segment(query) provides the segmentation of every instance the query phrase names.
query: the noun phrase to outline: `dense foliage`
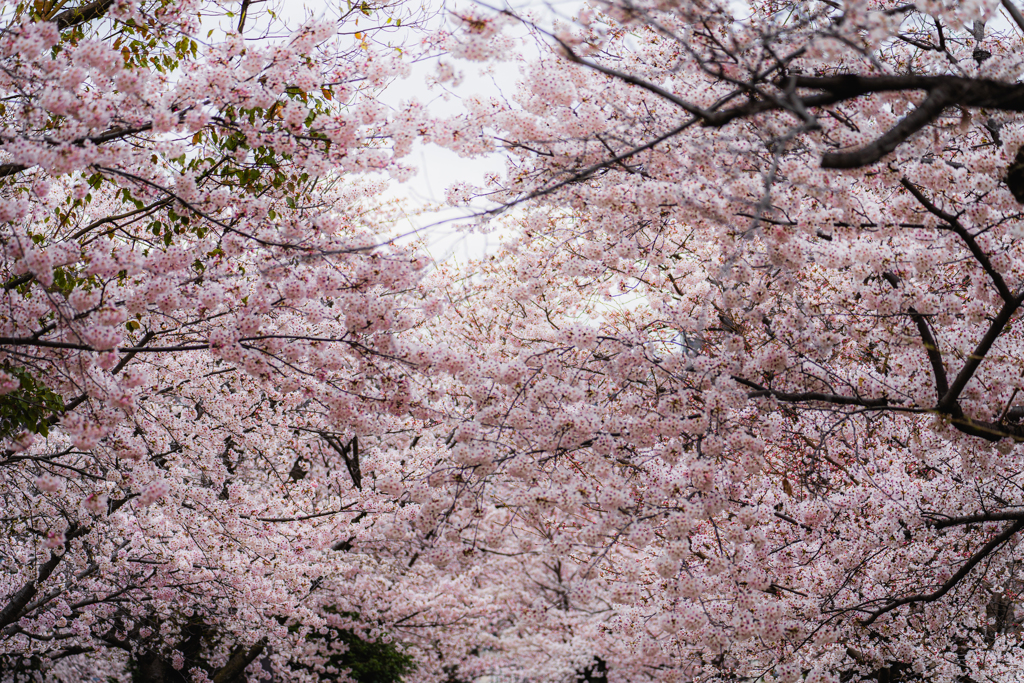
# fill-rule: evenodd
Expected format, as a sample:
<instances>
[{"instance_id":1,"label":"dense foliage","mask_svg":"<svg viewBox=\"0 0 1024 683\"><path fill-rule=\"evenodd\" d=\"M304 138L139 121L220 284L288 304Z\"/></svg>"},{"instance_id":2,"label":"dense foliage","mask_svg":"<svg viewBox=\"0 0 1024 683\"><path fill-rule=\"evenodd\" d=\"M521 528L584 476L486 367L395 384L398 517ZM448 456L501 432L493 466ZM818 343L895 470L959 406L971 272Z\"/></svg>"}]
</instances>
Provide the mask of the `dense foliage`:
<instances>
[{"instance_id":1,"label":"dense foliage","mask_svg":"<svg viewBox=\"0 0 1024 683\"><path fill-rule=\"evenodd\" d=\"M1024 662L1019 644L1024 482L1024 350L1020 319L1024 298L1024 91L1023 16L1012 2L597 2L548 30L512 13L462 7L433 22L410 6L363 3L295 24L252 2L95 2L6 4L0 36L0 497L0 668L8 679L80 680L88 675L151 681L331 680L516 681L1013 681ZM420 141L468 156L503 152L506 174L448 190L453 205L484 196L496 208L478 217L510 235L499 249L470 264L431 264L418 243L393 239L405 209L386 199L386 178L407 178L402 159ZM499 97L466 97L464 114L442 119L421 103L383 104L382 89L429 55L439 56L430 87L447 89L470 63L520 63L522 80ZM524 26L541 51L517 48Z\"/></svg>"},{"instance_id":2,"label":"dense foliage","mask_svg":"<svg viewBox=\"0 0 1024 683\"><path fill-rule=\"evenodd\" d=\"M455 381L446 398L459 425L450 458L433 475L448 478L455 507L447 522L466 548L487 554L491 591L510 591L513 617L492 627L498 642L471 661L539 680L560 680L602 660L609 680L1012 680L1021 666L1019 607L1022 513L1020 307L1024 303L1021 219L1022 72L1020 11L1009 2L752 2L608 2L583 10L576 23L534 32L555 49L527 65L515 98L477 102L464 123L508 150L508 174L490 187L457 189L462 197L483 191L516 209L516 235L475 274L480 286L460 287L444 327L462 356L434 359ZM507 14L478 24L482 41L508 21ZM461 357L485 359L463 369Z\"/></svg>"},{"instance_id":3,"label":"dense foliage","mask_svg":"<svg viewBox=\"0 0 1024 683\"><path fill-rule=\"evenodd\" d=\"M346 645L307 637L330 628L361 638L392 609L375 598L405 581L374 557L331 549L350 536L347 523L375 505L349 491L359 480L356 433L377 438L401 427L410 406L390 337L417 324L421 261L405 248L377 246L393 210L377 198L383 182L360 176L367 171L405 172L397 163L409 139L375 100L380 87L407 67L396 25L419 18L403 8L364 4L289 29L264 8L183 2L98 2L67 8L61 3L7 4L2 37L2 196L3 364L0 428L7 445L0 460L4 507L0 666L12 675L80 676L93 667L144 680L239 680L247 666L315 680ZM354 454L355 470L331 449L343 441ZM363 615L359 621L330 615L327 609Z\"/></svg>"}]
</instances>

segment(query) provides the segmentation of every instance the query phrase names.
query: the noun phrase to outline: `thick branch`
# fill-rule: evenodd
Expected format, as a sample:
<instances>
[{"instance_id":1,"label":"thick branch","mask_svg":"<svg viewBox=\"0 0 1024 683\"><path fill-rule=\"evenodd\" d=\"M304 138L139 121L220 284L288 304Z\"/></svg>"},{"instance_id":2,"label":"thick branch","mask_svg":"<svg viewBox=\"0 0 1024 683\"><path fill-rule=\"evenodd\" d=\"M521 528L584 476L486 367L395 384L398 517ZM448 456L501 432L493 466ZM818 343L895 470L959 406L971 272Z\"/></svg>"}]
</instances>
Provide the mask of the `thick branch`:
<instances>
[{"instance_id":1,"label":"thick branch","mask_svg":"<svg viewBox=\"0 0 1024 683\"><path fill-rule=\"evenodd\" d=\"M839 152L822 155L821 168L837 168L842 169L857 168L875 163L894 150L902 143L933 121L954 98L950 88L940 86L930 92L921 104L897 123L894 127L868 145L851 152Z\"/></svg>"},{"instance_id":2,"label":"thick branch","mask_svg":"<svg viewBox=\"0 0 1024 683\"><path fill-rule=\"evenodd\" d=\"M50 577L68 551L72 540L88 533L89 528L73 526L65 534L64 552L59 554L52 552L49 559L39 567L36 579L26 584L11 597L7 604L0 612L0 629L4 628L21 618L22 614L26 607L38 592L38 586Z\"/></svg>"},{"instance_id":3,"label":"thick branch","mask_svg":"<svg viewBox=\"0 0 1024 683\"><path fill-rule=\"evenodd\" d=\"M937 529L942 529L951 527L1000 521L1024 521L1024 509L1019 510L1006 510L1002 511L978 513L971 515L934 519L928 521L928 525Z\"/></svg>"},{"instance_id":4,"label":"thick branch","mask_svg":"<svg viewBox=\"0 0 1024 683\"><path fill-rule=\"evenodd\" d=\"M5 177L13 175L25 170L27 166L20 164L0 164L0 177Z\"/></svg>"},{"instance_id":5,"label":"thick branch","mask_svg":"<svg viewBox=\"0 0 1024 683\"><path fill-rule=\"evenodd\" d=\"M6 291L16 288L31 281L35 276L31 273L27 273L10 280L3 285L3 289Z\"/></svg>"},{"instance_id":6,"label":"thick branch","mask_svg":"<svg viewBox=\"0 0 1024 683\"><path fill-rule=\"evenodd\" d=\"M362 476L360 467L357 438L355 434L347 445L342 445L340 441L326 432L320 432L323 439L342 457L349 472L354 485L357 489L362 490Z\"/></svg>"},{"instance_id":7,"label":"thick branch","mask_svg":"<svg viewBox=\"0 0 1024 683\"><path fill-rule=\"evenodd\" d=\"M247 17L247 12L252 0L242 0L241 7L239 13L239 19L237 27L237 32L242 35L244 28Z\"/></svg>"},{"instance_id":8,"label":"thick branch","mask_svg":"<svg viewBox=\"0 0 1024 683\"><path fill-rule=\"evenodd\" d=\"M992 346L1019 307L1024 302L1024 298L1018 296L1006 302L990 325L988 330L969 357L944 396L940 400L937 407L940 411L955 416L959 414L956 404L960 395L978 368Z\"/></svg>"},{"instance_id":9,"label":"thick branch","mask_svg":"<svg viewBox=\"0 0 1024 683\"><path fill-rule=\"evenodd\" d=\"M83 144L87 141L93 144L100 144L139 133L148 131L152 129L152 123L150 122L134 127L113 129L91 137L76 140L73 144L79 145Z\"/></svg>"},{"instance_id":10,"label":"thick branch","mask_svg":"<svg viewBox=\"0 0 1024 683\"><path fill-rule=\"evenodd\" d=\"M947 414L952 425L960 432L970 436L974 436L985 439L991 442L997 442L1005 438L1010 438L1019 442L1024 441L1024 429L1020 425L1016 425L997 422L985 422L977 421L963 415L957 406L957 411L953 414Z\"/></svg>"},{"instance_id":11,"label":"thick branch","mask_svg":"<svg viewBox=\"0 0 1024 683\"><path fill-rule=\"evenodd\" d=\"M727 109L701 107L643 78L583 59L563 43L567 59L575 63L644 89L688 112L705 127L722 127L735 120L768 111L789 110L799 114L806 109L825 106L880 92L924 91L928 93L923 102L889 131L867 146L855 151L827 154L822 157L822 167L851 168L875 163L939 116L945 107L978 108L1011 112L1024 112L1024 84L1003 83L992 80L943 75L939 76L904 75L870 76L846 75L822 77L802 76L788 76L776 84L780 87L814 89L826 92L801 97L793 94L786 98L768 93Z\"/></svg>"},{"instance_id":12,"label":"thick branch","mask_svg":"<svg viewBox=\"0 0 1024 683\"><path fill-rule=\"evenodd\" d=\"M94 2L64 11L51 20L58 25L59 30L65 30L103 16L113 3L113 0L95 0Z\"/></svg>"},{"instance_id":13,"label":"thick branch","mask_svg":"<svg viewBox=\"0 0 1024 683\"><path fill-rule=\"evenodd\" d=\"M134 348L135 349L127 351L117 364L111 371L112 376L118 374L135 356L140 348L144 347L145 345L155 337L155 333L151 331L147 331Z\"/></svg>"},{"instance_id":14,"label":"thick branch","mask_svg":"<svg viewBox=\"0 0 1024 683\"><path fill-rule=\"evenodd\" d=\"M948 391L948 380L942 356L935 338L924 315L917 311L915 307L909 306L908 313L915 324L924 346L934 375L938 400L942 399ZM891 272L885 272L882 277L894 288L898 287L900 283L899 277Z\"/></svg>"},{"instance_id":15,"label":"thick branch","mask_svg":"<svg viewBox=\"0 0 1024 683\"><path fill-rule=\"evenodd\" d=\"M748 398L773 397L781 401L794 403L807 402L821 402L839 405L850 405L868 408L881 408L890 406L890 401L886 398L869 399L856 396L848 396L815 392L785 392L767 388L745 379L733 376L733 379L741 385L754 389L754 391L748 393Z\"/></svg>"},{"instance_id":16,"label":"thick branch","mask_svg":"<svg viewBox=\"0 0 1024 683\"><path fill-rule=\"evenodd\" d=\"M919 90L927 91L944 90L956 100L949 104L977 108L996 109L1004 111L1024 112L1024 84L1006 83L985 79L977 79L955 76L922 76L916 75L894 76L867 76L846 75L842 76L821 77L799 76L796 80L796 87L825 90L844 101L872 93Z\"/></svg>"},{"instance_id":17,"label":"thick branch","mask_svg":"<svg viewBox=\"0 0 1024 683\"><path fill-rule=\"evenodd\" d=\"M996 271L987 255L981 248L973 236L960 222L957 217L941 209L928 199L918 187L904 177L900 180L901 185L909 191L925 209L946 223L952 231L962 239L975 259L983 269L988 274L1004 302L1012 300L1013 295L1001 274Z\"/></svg>"},{"instance_id":18,"label":"thick branch","mask_svg":"<svg viewBox=\"0 0 1024 683\"><path fill-rule=\"evenodd\" d=\"M62 342L43 340L30 337L0 337L0 346L27 346L51 348L59 348L88 351L93 349L91 346L79 343Z\"/></svg>"},{"instance_id":19,"label":"thick branch","mask_svg":"<svg viewBox=\"0 0 1024 683\"><path fill-rule=\"evenodd\" d=\"M214 683L229 683L237 678L245 671L246 667L262 654L266 646L266 639L264 638L256 643L248 649L240 648L235 651L225 666L218 670L213 677Z\"/></svg>"},{"instance_id":20,"label":"thick branch","mask_svg":"<svg viewBox=\"0 0 1024 683\"><path fill-rule=\"evenodd\" d=\"M935 591L909 596L895 600L875 611L863 621L863 626L868 626L885 614L907 604L922 602L932 602L941 598L969 574L971 570L1024 527L1024 520L1019 520L1010 525L969 558L959 570Z\"/></svg>"},{"instance_id":21,"label":"thick branch","mask_svg":"<svg viewBox=\"0 0 1024 683\"><path fill-rule=\"evenodd\" d=\"M872 93L922 90L929 93L924 102L888 132L869 145L854 152L823 155L822 167L849 168L866 165L877 161L937 117L946 106L955 105L964 108L981 108L1013 112L1024 112L1024 84L1005 83L984 79L975 79L956 76L868 76L844 75L824 77L799 76L795 78L795 87L828 91L826 95L815 95L801 98L805 107L818 107L858 98ZM738 118L744 118L760 112L791 107L779 101L767 100L756 100L700 117L704 126L720 127Z\"/></svg>"},{"instance_id":22,"label":"thick branch","mask_svg":"<svg viewBox=\"0 0 1024 683\"><path fill-rule=\"evenodd\" d=\"M914 322L922 339L935 379L937 397L940 401L949 391L948 381L940 349L924 315L917 311L912 305L907 311Z\"/></svg>"}]
</instances>

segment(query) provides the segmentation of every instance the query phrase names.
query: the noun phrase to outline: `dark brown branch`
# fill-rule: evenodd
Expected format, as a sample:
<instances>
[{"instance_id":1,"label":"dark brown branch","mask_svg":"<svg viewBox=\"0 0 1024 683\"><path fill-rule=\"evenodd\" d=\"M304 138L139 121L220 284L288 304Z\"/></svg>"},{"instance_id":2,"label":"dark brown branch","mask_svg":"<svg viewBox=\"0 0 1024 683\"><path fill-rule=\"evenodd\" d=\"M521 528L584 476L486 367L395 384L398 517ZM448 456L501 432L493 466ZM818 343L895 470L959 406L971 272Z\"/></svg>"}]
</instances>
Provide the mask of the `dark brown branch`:
<instances>
[{"instance_id":1,"label":"dark brown branch","mask_svg":"<svg viewBox=\"0 0 1024 683\"><path fill-rule=\"evenodd\" d=\"M65 30L103 16L113 3L113 0L95 0L94 2L64 11L51 20L57 24L59 30Z\"/></svg>"},{"instance_id":2,"label":"dark brown branch","mask_svg":"<svg viewBox=\"0 0 1024 683\"><path fill-rule=\"evenodd\" d=\"M135 127L114 129L91 137L84 137L70 142L71 145L82 146L87 143L100 144L152 129L152 122ZM0 178L12 176L25 170L29 167L23 164L8 163L0 165ZM67 144L47 138L46 142L52 145ZM99 0L108 7L113 0ZM75 12L84 8L69 10L58 17L63 16L69 12Z\"/></svg>"},{"instance_id":3,"label":"dark brown branch","mask_svg":"<svg viewBox=\"0 0 1024 683\"><path fill-rule=\"evenodd\" d=\"M1024 441L1024 430L1023 426L996 422L983 422L972 419L963 415L955 405L956 411L947 414L953 427L965 434L985 439L992 442L997 442L1005 438L1010 438L1019 442Z\"/></svg>"},{"instance_id":4,"label":"dark brown branch","mask_svg":"<svg viewBox=\"0 0 1024 683\"><path fill-rule=\"evenodd\" d=\"M7 604L0 612L0 629L4 628L21 618L25 608L37 594L39 585L48 579L69 550L72 540L88 533L91 528L85 527L72 526L65 534L64 552L60 554L51 551L49 559L39 567L36 579L27 583L11 597Z\"/></svg>"},{"instance_id":5,"label":"dark brown branch","mask_svg":"<svg viewBox=\"0 0 1024 683\"><path fill-rule=\"evenodd\" d=\"M355 487L360 490L362 489L362 476L359 458L357 437L354 435L348 444L344 445L336 438L326 432L320 432L323 439L342 457L348 471Z\"/></svg>"},{"instance_id":6,"label":"dark brown branch","mask_svg":"<svg viewBox=\"0 0 1024 683\"><path fill-rule=\"evenodd\" d=\"M953 94L948 87L938 87L931 91L921 104L897 123L894 127L868 145L854 151L824 154L821 159L821 167L842 169L857 168L877 162L938 117L946 106L954 99Z\"/></svg>"},{"instance_id":7,"label":"dark brown branch","mask_svg":"<svg viewBox=\"0 0 1024 683\"><path fill-rule=\"evenodd\" d=\"M358 501L342 506L340 509L306 515L289 517L255 517L257 521L273 523L285 523L298 521L302 521L348 512L356 505ZM251 519L251 517L242 515L241 518L246 519Z\"/></svg>"},{"instance_id":8,"label":"dark brown branch","mask_svg":"<svg viewBox=\"0 0 1024 683\"><path fill-rule=\"evenodd\" d=\"M932 369L936 384L937 400L941 400L948 391L948 380L941 352L925 316L911 306L908 309L908 313L915 324L922 341ZM883 277L893 288L897 288L900 283L899 277L891 272L884 272Z\"/></svg>"},{"instance_id":9,"label":"dark brown branch","mask_svg":"<svg viewBox=\"0 0 1024 683\"><path fill-rule=\"evenodd\" d=\"M135 356L140 348L144 346L155 337L155 333L151 331L147 331L134 348L133 350L128 350L111 371L112 376L118 374Z\"/></svg>"},{"instance_id":10,"label":"dark brown branch","mask_svg":"<svg viewBox=\"0 0 1024 683\"><path fill-rule=\"evenodd\" d=\"M777 518L795 526L797 526L807 531L813 531L813 528L806 524L798 521L790 516L776 510L773 514Z\"/></svg>"},{"instance_id":11,"label":"dark brown branch","mask_svg":"<svg viewBox=\"0 0 1024 683\"><path fill-rule=\"evenodd\" d=\"M245 648L238 648L232 655L228 662L214 674L213 679L214 683L228 683L235 680L245 671L246 667L262 654L266 646L266 638L262 639L246 650Z\"/></svg>"},{"instance_id":12,"label":"dark brown branch","mask_svg":"<svg viewBox=\"0 0 1024 683\"><path fill-rule=\"evenodd\" d=\"M1024 112L1024 85L956 76L923 76L919 75L871 76L844 75L824 77L798 76L796 80L797 87L802 88L824 90L843 101L874 93L920 90L930 92L941 89L957 99L952 104L968 107L994 109L1005 111Z\"/></svg>"},{"instance_id":13,"label":"dark brown branch","mask_svg":"<svg viewBox=\"0 0 1024 683\"><path fill-rule=\"evenodd\" d=\"M1005 327L1024 300L1019 296L1004 303L1002 307L990 325L988 330L969 357L944 396L940 400L937 407L941 412L956 416L960 414L957 404L960 395L978 368L995 341L1002 333Z\"/></svg>"},{"instance_id":14,"label":"dark brown branch","mask_svg":"<svg viewBox=\"0 0 1024 683\"><path fill-rule=\"evenodd\" d=\"M128 347L121 347L117 350L124 353L153 352L176 352L202 350L210 348L210 345L206 343L199 343L195 344L190 344L174 346L154 347L144 347L140 346Z\"/></svg>"},{"instance_id":15,"label":"dark brown branch","mask_svg":"<svg viewBox=\"0 0 1024 683\"><path fill-rule=\"evenodd\" d=\"M1019 510L1008 510L993 512L987 512L955 517L937 518L928 520L927 524L936 529L942 529L951 527L1000 521L1024 521L1024 509Z\"/></svg>"},{"instance_id":16,"label":"dark brown branch","mask_svg":"<svg viewBox=\"0 0 1024 683\"><path fill-rule=\"evenodd\" d=\"M45 421L50 425L56 425L62 418L65 414L69 413L86 400L89 394L81 394L64 405L63 411L52 413Z\"/></svg>"},{"instance_id":17,"label":"dark brown branch","mask_svg":"<svg viewBox=\"0 0 1024 683\"><path fill-rule=\"evenodd\" d=\"M957 217L941 209L928 199L917 186L904 177L900 181L902 186L907 189L926 210L946 223L951 231L958 235L964 242L975 259L991 279L1004 302L1012 300L1013 295L1002 276L994 268L988 256L984 252L971 233L962 225Z\"/></svg>"},{"instance_id":18,"label":"dark brown branch","mask_svg":"<svg viewBox=\"0 0 1024 683\"><path fill-rule=\"evenodd\" d=\"M71 235L70 239L76 240L84 236L96 228L107 223L112 223L125 218L129 218L143 214L170 204L173 202L173 198L165 198L147 205L140 209L135 209L116 215L110 216L106 216L95 221Z\"/></svg>"},{"instance_id":19,"label":"dark brown branch","mask_svg":"<svg viewBox=\"0 0 1024 683\"><path fill-rule=\"evenodd\" d=\"M898 402L892 402L886 398L869 399L855 396L848 396L818 392L784 392L764 387L756 383L734 376L734 380L743 385L756 390L747 393L748 398L763 398L772 397L787 403L820 403L851 406L873 410L885 409L919 413L933 412L925 408L901 407ZM951 410L944 410L937 407L936 411L945 414L952 426L962 433L995 442L1008 438L1024 443L1024 426L999 422L988 422L978 421L964 415L954 400Z\"/></svg>"},{"instance_id":20,"label":"dark brown branch","mask_svg":"<svg viewBox=\"0 0 1024 683\"><path fill-rule=\"evenodd\" d=\"M937 399L941 400L949 391L948 381L943 360L937 341L931 331L926 318L911 305L907 311L915 324L922 339L935 379Z\"/></svg>"},{"instance_id":21,"label":"dark brown branch","mask_svg":"<svg viewBox=\"0 0 1024 683\"><path fill-rule=\"evenodd\" d=\"M87 141L93 144L100 144L139 133L148 131L152 129L152 122L133 127L113 129L95 136L77 140L72 144L79 145L83 144Z\"/></svg>"},{"instance_id":22,"label":"dark brown branch","mask_svg":"<svg viewBox=\"0 0 1024 683\"><path fill-rule=\"evenodd\" d=\"M237 27L237 33L242 34L247 17L247 12L252 0L242 0L241 7L239 13L239 19Z\"/></svg>"},{"instance_id":23,"label":"dark brown branch","mask_svg":"<svg viewBox=\"0 0 1024 683\"><path fill-rule=\"evenodd\" d=\"M27 273L10 280L3 285L3 289L6 291L16 288L31 281L35 276L31 273Z\"/></svg>"},{"instance_id":24,"label":"dark brown branch","mask_svg":"<svg viewBox=\"0 0 1024 683\"><path fill-rule=\"evenodd\" d=\"M1024 527L1024 520L1018 520L1001 532L967 560L954 575L933 592L918 594L894 600L885 606L873 612L862 622L862 626L868 626L885 614L907 604L923 602L932 602L941 598L969 574L972 569L1006 542Z\"/></svg>"},{"instance_id":25,"label":"dark brown branch","mask_svg":"<svg viewBox=\"0 0 1024 683\"><path fill-rule=\"evenodd\" d=\"M819 107L853 99L874 93L922 90L928 93L923 103L888 132L866 147L853 152L824 155L822 162L823 167L848 168L866 165L877 161L938 116L946 106L955 105L964 108L980 108L1012 112L1024 112L1024 84L1005 83L984 79L974 79L956 76L869 76L844 75L824 77L799 76L778 85L782 86L822 90L827 93L800 98L804 107ZM688 109L701 119L702 126L721 127L736 119L767 111L793 108L792 104L774 98L767 100L755 100L727 109L699 114L691 104Z\"/></svg>"},{"instance_id":26,"label":"dark brown branch","mask_svg":"<svg viewBox=\"0 0 1024 683\"><path fill-rule=\"evenodd\" d=\"M13 175L25 170L27 166L20 164L0 164L0 177L5 177Z\"/></svg>"},{"instance_id":27,"label":"dark brown branch","mask_svg":"<svg viewBox=\"0 0 1024 683\"><path fill-rule=\"evenodd\" d=\"M879 160L939 116L945 107L955 105L964 108L981 108L1024 113L1024 85L955 76L863 76L849 75L822 77L801 76L787 77L776 85L790 90L796 88L823 90L827 92L802 97L792 94L787 98L768 94L727 109L705 109L685 100L642 78L583 59L563 44L567 58L575 63L644 89L683 109L708 127L722 127L735 120L768 111L789 110L799 115L808 108L827 106L878 92L925 91L927 95L921 104L886 133L870 144L856 151L827 154L822 157L822 166L828 168L852 168L870 164Z\"/></svg>"},{"instance_id":28,"label":"dark brown branch","mask_svg":"<svg viewBox=\"0 0 1024 683\"><path fill-rule=\"evenodd\" d=\"M848 396L818 392L785 392L771 389L745 379L733 376L734 381L755 390L748 393L748 398L773 397L782 401L795 403L804 402L821 402L839 405L849 405L870 408L883 408L891 405L887 398L868 399L855 396Z\"/></svg>"},{"instance_id":29,"label":"dark brown branch","mask_svg":"<svg viewBox=\"0 0 1024 683\"><path fill-rule=\"evenodd\" d=\"M93 349L91 346L79 343L62 342L43 340L30 337L0 337L0 346L27 346L51 348L59 348L88 351Z\"/></svg>"}]
</instances>

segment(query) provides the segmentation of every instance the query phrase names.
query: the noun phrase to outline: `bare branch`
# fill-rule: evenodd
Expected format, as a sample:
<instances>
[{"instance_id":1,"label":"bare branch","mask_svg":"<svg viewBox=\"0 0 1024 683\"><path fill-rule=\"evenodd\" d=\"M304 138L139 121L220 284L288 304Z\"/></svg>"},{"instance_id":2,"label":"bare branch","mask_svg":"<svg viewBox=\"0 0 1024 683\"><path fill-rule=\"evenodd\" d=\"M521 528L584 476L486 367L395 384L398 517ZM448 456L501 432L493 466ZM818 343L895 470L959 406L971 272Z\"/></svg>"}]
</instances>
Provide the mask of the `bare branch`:
<instances>
[{"instance_id":1,"label":"bare branch","mask_svg":"<svg viewBox=\"0 0 1024 683\"><path fill-rule=\"evenodd\" d=\"M1012 1L1013 0L1002 0L1002 5L1019 28L1024 32L1024 16Z\"/></svg>"},{"instance_id":2,"label":"bare branch","mask_svg":"<svg viewBox=\"0 0 1024 683\"><path fill-rule=\"evenodd\" d=\"M20 164L0 164L0 177L5 177L13 175L25 170L27 166Z\"/></svg>"},{"instance_id":3,"label":"bare branch","mask_svg":"<svg viewBox=\"0 0 1024 683\"><path fill-rule=\"evenodd\" d=\"M232 655L226 664L214 674L213 679L214 683L228 683L236 679L243 673L247 666L255 660L264 651L266 644L266 638L262 639L246 650L245 648L238 648Z\"/></svg>"},{"instance_id":4,"label":"bare branch","mask_svg":"<svg viewBox=\"0 0 1024 683\"><path fill-rule=\"evenodd\" d=\"M821 402L839 405L849 405L870 408L882 408L892 405L887 398L870 399L854 396L848 396L815 392L802 392L790 393L767 388L749 380L733 376L734 381L755 390L747 394L749 398L765 397L773 397L784 402Z\"/></svg>"},{"instance_id":5,"label":"bare branch","mask_svg":"<svg viewBox=\"0 0 1024 683\"><path fill-rule=\"evenodd\" d=\"M1006 302L991 323L984 337L980 340L974 351L969 357L946 393L939 402L937 408L942 412L956 416L961 416L957 403L960 395L1003 330L1017 310L1024 301L1024 297L1019 296Z\"/></svg>"},{"instance_id":6,"label":"bare branch","mask_svg":"<svg viewBox=\"0 0 1024 683\"><path fill-rule=\"evenodd\" d=\"M936 385L937 399L941 400L948 391L948 380L942 356L937 342L925 317L911 305L908 309L908 313L915 324L917 328L933 371ZM895 288L899 287L900 279L894 273L885 272L882 277Z\"/></svg>"}]
</instances>

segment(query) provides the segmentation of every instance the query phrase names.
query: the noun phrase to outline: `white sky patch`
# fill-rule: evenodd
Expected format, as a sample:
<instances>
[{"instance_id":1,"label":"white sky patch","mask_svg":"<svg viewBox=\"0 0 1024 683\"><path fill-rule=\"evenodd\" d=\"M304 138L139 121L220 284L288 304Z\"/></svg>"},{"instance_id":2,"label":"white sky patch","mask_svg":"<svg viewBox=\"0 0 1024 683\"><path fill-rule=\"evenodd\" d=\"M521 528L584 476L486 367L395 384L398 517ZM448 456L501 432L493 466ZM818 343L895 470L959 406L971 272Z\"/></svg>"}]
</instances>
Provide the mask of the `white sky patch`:
<instances>
[{"instance_id":1,"label":"white sky patch","mask_svg":"<svg viewBox=\"0 0 1024 683\"><path fill-rule=\"evenodd\" d=\"M488 185L488 176L504 176L506 170L504 153L499 147L492 153L474 158L465 158L435 145L417 144L411 156L403 161L417 168L417 174L405 184L392 184L394 196L404 198L415 213L409 217L405 232L413 231L426 242L429 251L438 263L453 258L463 263L481 257L501 244L500 220L481 222L476 217L480 212L496 207L495 203L480 199L460 207L451 207L446 200L446 191L454 185L462 183L481 188ZM387 105L397 107L401 102L415 99L427 105L431 115L454 118L466 112L463 101L469 98L509 100L521 78L519 57L528 57L542 49L529 35L525 27L512 26L505 32L519 38L520 53L505 61L480 64L439 55L437 59L424 60L414 65L410 77L391 84L379 99ZM554 3L516 2L504 5L519 13L529 12L534 22L543 25L557 20L568 21L585 5L581 0L566 0ZM459 84L430 87L428 83L442 59L453 67L462 75ZM446 9L445 22L462 11L489 14L495 8L488 3L466 3Z\"/></svg>"}]
</instances>

